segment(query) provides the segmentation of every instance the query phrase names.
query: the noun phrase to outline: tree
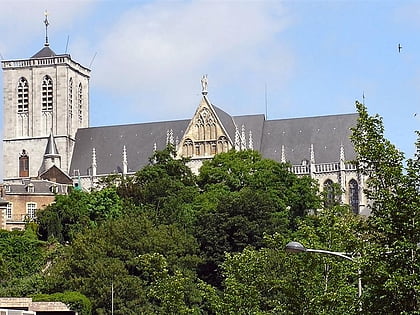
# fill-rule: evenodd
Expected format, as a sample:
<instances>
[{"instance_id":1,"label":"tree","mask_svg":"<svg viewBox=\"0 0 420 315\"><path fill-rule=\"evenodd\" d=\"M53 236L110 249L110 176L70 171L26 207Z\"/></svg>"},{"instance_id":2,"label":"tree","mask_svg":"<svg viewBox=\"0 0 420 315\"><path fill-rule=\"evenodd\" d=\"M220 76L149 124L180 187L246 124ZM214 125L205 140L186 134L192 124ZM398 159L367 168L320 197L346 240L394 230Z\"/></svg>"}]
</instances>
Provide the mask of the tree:
<instances>
[{"instance_id":1,"label":"tree","mask_svg":"<svg viewBox=\"0 0 420 315\"><path fill-rule=\"evenodd\" d=\"M226 259L222 265L224 280L223 303L223 313L228 314L332 314L359 314L359 304L357 290L358 265L354 263L336 257L310 253L292 254L287 253L283 250L284 246L291 238L298 240L308 247L313 248L344 252L360 248L361 236L366 228L363 218L354 215L346 205L322 210L314 215L310 215L298 221L298 229L293 236L277 233L265 236L265 246L258 250L249 247L239 253L226 253Z\"/></svg>"},{"instance_id":2,"label":"tree","mask_svg":"<svg viewBox=\"0 0 420 315\"><path fill-rule=\"evenodd\" d=\"M118 218L122 213L122 202L117 193L114 187L110 186L97 191L85 192L77 190L73 190L69 195L57 195L55 201L44 209L38 212L36 221L39 225L39 232L41 239L46 240L52 238L57 240L62 243L70 242L75 238L76 234L81 232L86 228L98 225L109 219Z\"/></svg>"},{"instance_id":3,"label":"tree","mask_svg":"<svg viewBox=\"0 0 420 315\"><path fill-rule=\"evenodd\" d=\"M365 192L369 200L372 213L368 221L372 237L366 245L365 262L363 268L366 287L364 293L364 309L373 314L383 314L418 313L420 306L419 301L420 289L418 243L420 239L420 225L418 220L420 205L420 157L419 153L420 141L417 142L417 153L414 158L405 161L403 153L398 150L384 136L384 129L382 118L377 115L371 117L363 104L356 102L359 118L357 125L353 130L352 140L358 154L357 161L359 169L363 174L368 176L367 186Z\"/></svg>"},{"instance_id":4,"label":"tree","mask_svg":"<svg viewBox=\"0 0 420 315\"><path fill-rule=\"evenodd\" d=\"M191 287L199 285L195 281L195 270L199 260L197 253L197 245L193 237L175 225L162 225L156 226L147 218L143 215L127 217L122 217L115 220L109 220L100 225L77 236L72 245L68 246L64 256L52 268L48 279L50 292L78 291L91 299L94 311L100 313L110 309L111 284L113 284L115 294L114 298L115 314L129 314L152 313L165 299L159 300L153 292L168 285L163 283L172 276L184 277ZM194 300L188 297L182 301L185 307L194 309ZM186 291L196 292L192 288Z\"/></svg>"},{"instance_id":5,"label":"tree","mask_svg":"<svg viewBox=\"0 0 420 315\"><path fill-rule=\"evenodd\" d=\"M198 193L195 176L187 165L188 159L175 159L176 152L173 146L170 145L162 151L156 151L149 160L151 163L139 171L132 177L124 179L118 187L118 194L126 201L137 207L140 212L148 214L150 219L157 224L169 224L176 223L182 226L190 226L194 216L191 205Z\"/></svg>"},{"instance_id":6,"label":"tree","mask_svg":"<svg viewBox=\"0 0 420 315\"><path fill-rule=\"evenodd\" d=\"M313 182L308 177L300 178L290 172L287 165L263 158L259 153L251 150L237 152L233 150L227 153L218 154L211 160L204 162L199 174L198 183L201 189L201 195L196 200L194 206L196 214L196 225L194 229L194 234L199 242L206 262L200 266L199 276L212 285L221 286L220 266L225 258L225 253L239 252L248 246L261 248L264 234L278 232L286 235L295 224L296 218L304 214L309 209L317 208L320 204L320 200Z\"/></svg>"}]
</instances>

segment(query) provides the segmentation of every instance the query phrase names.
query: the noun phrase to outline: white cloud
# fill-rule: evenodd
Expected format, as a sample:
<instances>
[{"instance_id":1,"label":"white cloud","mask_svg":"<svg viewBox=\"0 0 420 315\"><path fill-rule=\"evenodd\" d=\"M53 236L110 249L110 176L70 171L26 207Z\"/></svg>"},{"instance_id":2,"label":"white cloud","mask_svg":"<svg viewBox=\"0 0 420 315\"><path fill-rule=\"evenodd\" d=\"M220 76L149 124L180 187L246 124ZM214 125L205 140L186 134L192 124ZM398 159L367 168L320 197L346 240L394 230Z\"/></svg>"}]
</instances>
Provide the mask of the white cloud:
<instances>
[{"instance_id":1,"label":"white cloud","mask_svg":"<svg viewBox=\"0 0 420 315\"><path fill-rule=\"evenodd\" d=\"M133 102L144 113L146 105L158 104L167 111L180 112L185 108L191 116L191 107L197 105L196 95L200 92L199 78L205 73L209 73L210 89L218 85L229 86L239 79L252 90L256 80L263 84L267 79L280 84L290 76L293 57L279 38L279 34L287 27L289 20L281 4L276 2L252 1L231 2L227 1L194 1L192 2L159 2L133 7L114 22L111 29L106 29L107 35L97 44L98 54L95 60L92 76L95 85L102 87L113 93L130 94Z\"/></svg>"}]
</instances>

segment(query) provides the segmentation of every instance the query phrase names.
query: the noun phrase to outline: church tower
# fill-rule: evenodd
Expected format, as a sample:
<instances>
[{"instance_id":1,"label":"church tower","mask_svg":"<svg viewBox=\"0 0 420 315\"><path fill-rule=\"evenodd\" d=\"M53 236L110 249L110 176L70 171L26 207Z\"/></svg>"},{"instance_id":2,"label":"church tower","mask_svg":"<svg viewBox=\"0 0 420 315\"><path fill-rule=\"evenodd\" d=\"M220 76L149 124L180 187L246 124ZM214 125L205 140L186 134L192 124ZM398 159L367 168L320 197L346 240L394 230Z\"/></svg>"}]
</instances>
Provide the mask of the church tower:
<instances>
[{"instance_id":1,"label":"church tower","mask_svg":"<svg viewBox=\"0 0 420 315\"><path fill-rule=\"evenodd\" d=\"M57 54L50 48L48 40L48 27L49 23L46 14L45 21L45 39L44 48L28 59L2 60L3 73L4 113L3 158L4 181L15 181L24 178L35 178L45 169L47 157L50 166L54 164L68 175L75 139L75 135L78 128L84 128L89 126L89 86L90 70L71 59L69 54ZM48 151L54 145L54 156ZM45 156L48 152L49 156Z\"/></svg>"}]
</instances>

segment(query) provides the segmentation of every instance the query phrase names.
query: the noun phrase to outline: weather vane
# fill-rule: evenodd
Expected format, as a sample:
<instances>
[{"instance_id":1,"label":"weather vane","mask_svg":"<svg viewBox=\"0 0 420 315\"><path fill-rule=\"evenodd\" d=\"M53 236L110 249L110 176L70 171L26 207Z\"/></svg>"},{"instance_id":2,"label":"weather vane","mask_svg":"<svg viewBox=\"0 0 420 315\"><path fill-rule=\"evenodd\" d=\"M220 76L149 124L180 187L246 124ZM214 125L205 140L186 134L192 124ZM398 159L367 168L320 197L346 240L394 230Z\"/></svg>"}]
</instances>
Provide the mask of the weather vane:
<instances>
[{"instance_id":1,"label":"weather vane","mask_svg":"<svg viewBox=\"0 0 420 315\"><path fill-rule=\"evenodd\" d=\"M45 41L46 39L45 43L45 46L49 46L48 39L48 28L49 24L48 17L48 13L46 9L44 13L45 17L44 23L45 25L45 36L46 34Z\"/></svg>"}]
</instances>

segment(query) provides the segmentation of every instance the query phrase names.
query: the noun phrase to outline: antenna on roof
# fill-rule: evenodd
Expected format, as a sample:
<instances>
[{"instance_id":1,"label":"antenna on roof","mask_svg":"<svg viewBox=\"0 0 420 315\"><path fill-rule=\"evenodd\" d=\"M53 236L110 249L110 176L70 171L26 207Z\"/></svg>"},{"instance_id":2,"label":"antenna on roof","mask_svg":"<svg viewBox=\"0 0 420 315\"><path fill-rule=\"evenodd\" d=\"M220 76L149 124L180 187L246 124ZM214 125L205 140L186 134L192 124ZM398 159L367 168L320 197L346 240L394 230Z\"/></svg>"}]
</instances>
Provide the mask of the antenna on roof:
<instances>
[{"instance_id":1,"label":"antenna on roof","mask_svg":"<svg viewBox=\"0 0 420 315\"><path fill-rule=\"evenodd\" d=\"M44 23L45 25L45 42L44 46L49 46L48 37L48 28L49 24L48 17L48 13L46 9L44 13L45 17Z\"/></svg>"},{"instance_id":2,"label":"antenna on roof","mask_svg":"<svg viewBox=\"0 0 420 315\"><path fill-rule=\"evenodd\" d=\"M91 68L91 64L92 65L95 58L97 54L97 53L96 51L89 65L89 68Z\"/></svg>"},{"instance_id":3,"label":"antenna on roof","mask_svg":"<svg viewBox=\"0 0 420 315\"><path fill-rule=\"evenodd\" d=\"M4 58L2 54L0 52L0 59L3 60L4 60Z\"/></svg>"},{"instance_id":4,"label":"antenna on roof","mask_svg":"<svg viewBox=\"0 0 420 315\"><path fill-rule=\"evenodd\" d=\"M65 51L65 54L67 54L68 47L69 41L69 36L68 34L67 39Z\"/></svg>"},{"instance_id":5,"label":"antenna on roof","mask_svg":"<svg viewBox=\"0 0 420 315\"><path fill-rule=\"evenodd\" d=\"M268 120L268 106L267 91L267 83L265 83L265 112L266 120Z\"/></svg>"}]
</instances>

